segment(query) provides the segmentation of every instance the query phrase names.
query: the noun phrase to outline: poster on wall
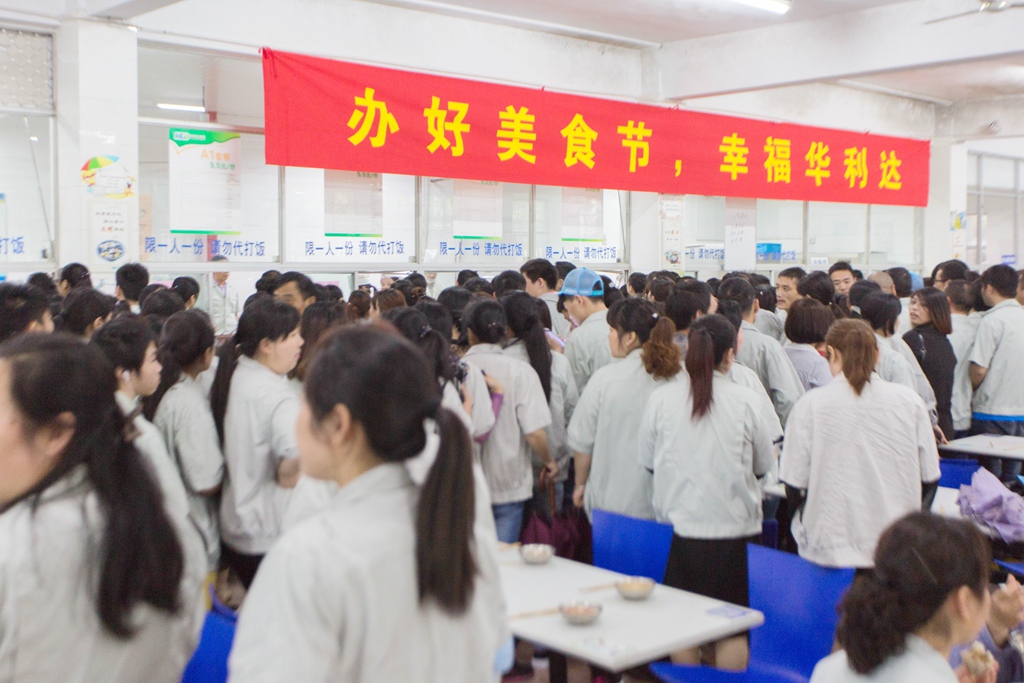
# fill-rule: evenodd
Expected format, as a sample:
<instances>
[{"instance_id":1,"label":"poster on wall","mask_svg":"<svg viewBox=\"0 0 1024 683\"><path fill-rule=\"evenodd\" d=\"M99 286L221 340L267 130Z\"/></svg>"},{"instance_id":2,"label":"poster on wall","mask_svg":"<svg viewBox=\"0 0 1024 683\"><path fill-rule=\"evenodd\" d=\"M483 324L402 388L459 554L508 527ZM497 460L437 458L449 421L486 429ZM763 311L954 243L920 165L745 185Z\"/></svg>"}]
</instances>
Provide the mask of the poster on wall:
<instances>
[{"instance_id":1,"label":"poster on wall","mask_svg":"<svg viewBox=\"0 0 1024 683\"><path fill-rule=\"evenodd\" d=\"M757 252L756 239L756 200L735 198L726 198L725 213L725 239L724 270L729 271L748 271L755 269Z\"/></svg>"},{"instance_id":2,"label":"poster on wall","mask_svg":"<svg viewBox=\"0 0 1024 683\"><path fill-rule=\"evenodd\" d=\"M965 260L967 249L967 231L966 227L967 219L966 212L951 212L950 230L951 250L953 259Z\"/></svg>"},{"instance_id":3,"label":"poster on wall","mask_svg":"<svg viewBox=\"0 0 1024 683\"><path fill-rule=\"evenodd\" d=\"M233 132L170 128L169 133L169 214L171 234L200 235L240 235L242 223L241 166L241 134Z\"/></svg>"},{"instance_id":4,"label":"poster on wall","mask_svg":"<svg viewBox=\"0 0 1024 683\"><path fill-rule=\"evenodd\" d=\"M79 171L87 203L87 214L90 261L96 271L112 271L132 259L137 238L137 198L135 192L136 178L121 157L112 155L99 155L88 158Z\"/></svg>"},{"instance_id":5,"label":"poster on wall","mask_svg":"<svg viewBox=\"0 0 1024 683\"><path fill-rule=\"evenodd\" d=\"M326 170L324 174L324 236L329 237L369 237L378 238L383 236L383 183L381 174L361 172Z\"/></svg>"},{"instance_id":6,"label":"poster on wall","mask_svg":"<svg viewBox=\"0 0 1024 683\"><path fill-rule=\"evenodd\" d=\"M453 219L453 239L458 240L482 240L491 239L500 240L503 235L503 195L501 182L492 181L454 180Z\"/></svg>"},{"instance_id":7,"label":"poster on wall","mask_svg":"<svg viewBox=\"0 0 1024 683\"><path fill-rule=\"evenodd\" d=\"M683 238L682 197L662 196L659 200L659 219L661 226L661 240L662 268L680 271L684 270L684 249Z\"/></svg>"},{"instance_id":8,"label":"poster on wall","mask_svg":"<svg viewBox=\"0 0 1024 683\"><path fill-rule=\"evenodd\" d=\"M581 242L604 243L605 239L604 228L604 221L603 192L599 189L579 188L567 187L562 189L562 242Z\"/></svg>"}]
</instances>

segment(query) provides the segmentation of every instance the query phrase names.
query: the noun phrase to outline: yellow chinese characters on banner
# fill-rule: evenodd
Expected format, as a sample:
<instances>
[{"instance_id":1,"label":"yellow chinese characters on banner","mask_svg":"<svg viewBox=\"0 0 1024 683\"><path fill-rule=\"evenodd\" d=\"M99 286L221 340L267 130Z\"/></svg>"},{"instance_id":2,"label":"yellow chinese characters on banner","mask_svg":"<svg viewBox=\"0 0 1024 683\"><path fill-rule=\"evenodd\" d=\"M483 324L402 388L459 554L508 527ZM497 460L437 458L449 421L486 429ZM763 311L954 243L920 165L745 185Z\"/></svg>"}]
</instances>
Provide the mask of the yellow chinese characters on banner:
<instances>
[{"instance_id":1,"label":"yellow chinese characters on banner","mask_svg":"<svg viewBox=\"0 0 1024 683\"><path fill-rule=\"evenodd\" d=\"M772 183L791 183L791 140L776 138L769 136L766 140L764 151L768 154L764 166L767 171L767 182Z\"/></svg>"},{"instance_id":2,"label":"yellow chinese characters on banner","mask_svg":"<svg viewBox=\"0 0 1024 683\"><path fill-rule=\"evenodd\" d=\"M737 132L723 138L719 149L723 154L723 161L720 167L720 172L730 174L732 180L736 180L738 175L748 173L747 162L749 148L745 146L746 140L738 136Z\"/></svg>"},{"instance_id":3,"label":"yellow chinese characters on banner","mask_svg":"<svg viewBox=\"0 0 1024 683\"><path fill-rule=\"evenodd\" d=\"M376 148L384 146L388 132L392 134L398 132L399 128L396 118L389 112L385 103L374 99L375 93L375 88L366 87L363 97L355 96L356 108L351 115L347 125L356 132L347 139L354 145L358 145L366 139L372 129L375 122L378 124L376 132L370 139L371 145Z\"/></svg>"},{"instance_id":4,"label":"yellow chinese characters on banner","mask_svg":"<svg viewBox=\"0 0 1024 683\"><path fill-rule=\"evenodd\" d=\"M897 157L896 152L892 150L887 157L886 151L881 151L881 164L882 178L879 183L879 189L900 190L902 186L901 177L898 169L902 163Z\"/></svg>"},{"instance_id":5,"label":"yellow chinese characters on banner","mask_svg":"<svg viewBox=\"0 0 1024 683\"><path fill-rule=\"evenodd\" d=\"M824 178L828 178L831 174L828 169L831 161L829 154L829 146L821 142L812 142L805 159L808 163L808 167L805 171L805 176L814 178L815 185L820 187Z\"/></svg>"},{"instance_id":6,"label":"yellow chinese characters on banner","mask_svg":"<svg viewBox=\"0 0 1024 683\"><path fill-rule=\"evenodd\" d=\"M446 109L440 109L440 98L434 96L429 108L424 109L424 115L427 119L428 132L434 138L427 148L433 154L439 147L448 150L451 146L451 153L453 157L463 156L464 150L462 134L470 132L470 124L464 122L469 107L468 103L448 101ZM447 120L449 113L454 113L452 121ZM453 140L449 141L446 133L452 133Z\"/></svg>"},{"instance_id":7,"label":"yellow chinese characters on banner","mask_svg":"<svg viewBox=\"0 0 1024 683\"><path fill-rule=\"evenodd\" d=\"M622 146L630 149L630 160L629 171L634 174L638 166L647 167L649 160L649 142L645 139L653 135L652 129L646 129L644 121L640 121L636 126L633 120L629 120L626 126L617 126L617 132L625 137L622 141Z\"/></svg>"},{"instance_id":8,"label":"yellow chinese characters on banner","mask_svg":"<svg viewBox=\"0 0 1024 683\"><path fill-rule=\"evenodd\" d=\"M529 113L528 107L520 107L517 111L513 105L508 105L505 110L499 112L500 128L497 132L498 148L502 150L498 154L500 161L507 161L517 156L531 164L536 163L536 156L532 153L537 136L534 130L535 116Z\"/></svg>"},{"instance_id":9,"label":"yellow chinese characters on banner","mask_svg":"<svg viewBox=\"0 0 1024 683\"><path fill-rule=\"evenodd\" d=\"M569 124L560 131L563 138L566 138L566 149L565 164L569 168L577 163L582 163L590 169L594 168L594 158L593 143L598 137L598 133L586 124L581 114L577 113Z\"/></svg>"},{"instance_id":10,"label":"yellow chinese characters on banner","mask_svg":"<svg viewBox=\"0 0 1024 683\"><path fill-rule=\"evenodd\" d=\"M857 186L862 190L866 187L868 180L867 155L867 148L849 148L844 151L845 156L844 163L846 168L844 176L848 181L851 189Z\"/></svg>"}]
</instances>

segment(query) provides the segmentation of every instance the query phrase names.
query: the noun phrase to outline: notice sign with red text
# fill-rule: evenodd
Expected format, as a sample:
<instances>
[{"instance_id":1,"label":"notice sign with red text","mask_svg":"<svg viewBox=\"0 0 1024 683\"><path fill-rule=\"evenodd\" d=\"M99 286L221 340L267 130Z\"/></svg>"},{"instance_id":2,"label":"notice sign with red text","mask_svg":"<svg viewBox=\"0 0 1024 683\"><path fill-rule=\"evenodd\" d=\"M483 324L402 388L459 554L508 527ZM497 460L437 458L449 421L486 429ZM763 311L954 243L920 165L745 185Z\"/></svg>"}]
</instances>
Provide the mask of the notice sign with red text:
<instances>
[{"instance_id":1,"label":"notice sign with red text","mask_svg":"<svg viewBox=\"0 0 1024 683\"><path fill-rule=\"evenodd\" d=\"M928 198L930 143L925 141L724 116L367 66L263 49L267 164L557 186L715 196L925 206Z\"/></svg>"}]
</instances>

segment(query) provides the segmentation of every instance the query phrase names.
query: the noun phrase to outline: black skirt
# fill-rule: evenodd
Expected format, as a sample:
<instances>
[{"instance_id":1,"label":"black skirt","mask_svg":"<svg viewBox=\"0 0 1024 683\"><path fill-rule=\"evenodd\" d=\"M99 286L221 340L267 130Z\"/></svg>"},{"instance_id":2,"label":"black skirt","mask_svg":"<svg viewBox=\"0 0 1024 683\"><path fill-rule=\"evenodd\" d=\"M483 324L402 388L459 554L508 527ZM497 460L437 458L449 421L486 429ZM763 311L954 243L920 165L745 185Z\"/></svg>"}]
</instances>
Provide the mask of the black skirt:
<instances>
[{"instance_id":1,"label":"black skirt","mask_svg":"<svg viewBox=\"0 0 1024 683\"><path fill-rule=\"evenodd\" d=\"M729 539L693 539L673 535L664 583L665 585L744 607L749 607L747 543L760 543L760 536Z\"/></svg>"}]
</instances>

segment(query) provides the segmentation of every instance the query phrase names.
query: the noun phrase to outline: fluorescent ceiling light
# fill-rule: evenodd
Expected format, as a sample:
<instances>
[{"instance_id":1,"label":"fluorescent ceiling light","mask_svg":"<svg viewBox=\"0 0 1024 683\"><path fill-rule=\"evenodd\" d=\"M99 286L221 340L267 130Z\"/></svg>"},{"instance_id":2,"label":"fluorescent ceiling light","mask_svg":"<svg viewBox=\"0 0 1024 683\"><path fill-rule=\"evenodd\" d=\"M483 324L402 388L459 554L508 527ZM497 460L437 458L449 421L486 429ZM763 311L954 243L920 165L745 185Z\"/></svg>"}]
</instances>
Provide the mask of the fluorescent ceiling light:
<instances>
[{"instance_id":1,"label":"fluorescent ceiling light","mask_svg":"<svg viewBox=\"0 0 1024 683\"><path fill-rule=\"evenodd\" d=\"M734 2L782 15L788 13L792 5L789 0L731 0Z\"/></svg>"},{"instance_id":2,"label":"fluorescent ceiling light","mask_svg":"<svg viewBox=\"0 0 1024 683\"><path fill-rule=\"evenodd\" d=\"M157 108L164 110L183 111L187 112L204 113L206 112L205 106L165 103L157 103Z\"/></svg>"}]
</instances>

